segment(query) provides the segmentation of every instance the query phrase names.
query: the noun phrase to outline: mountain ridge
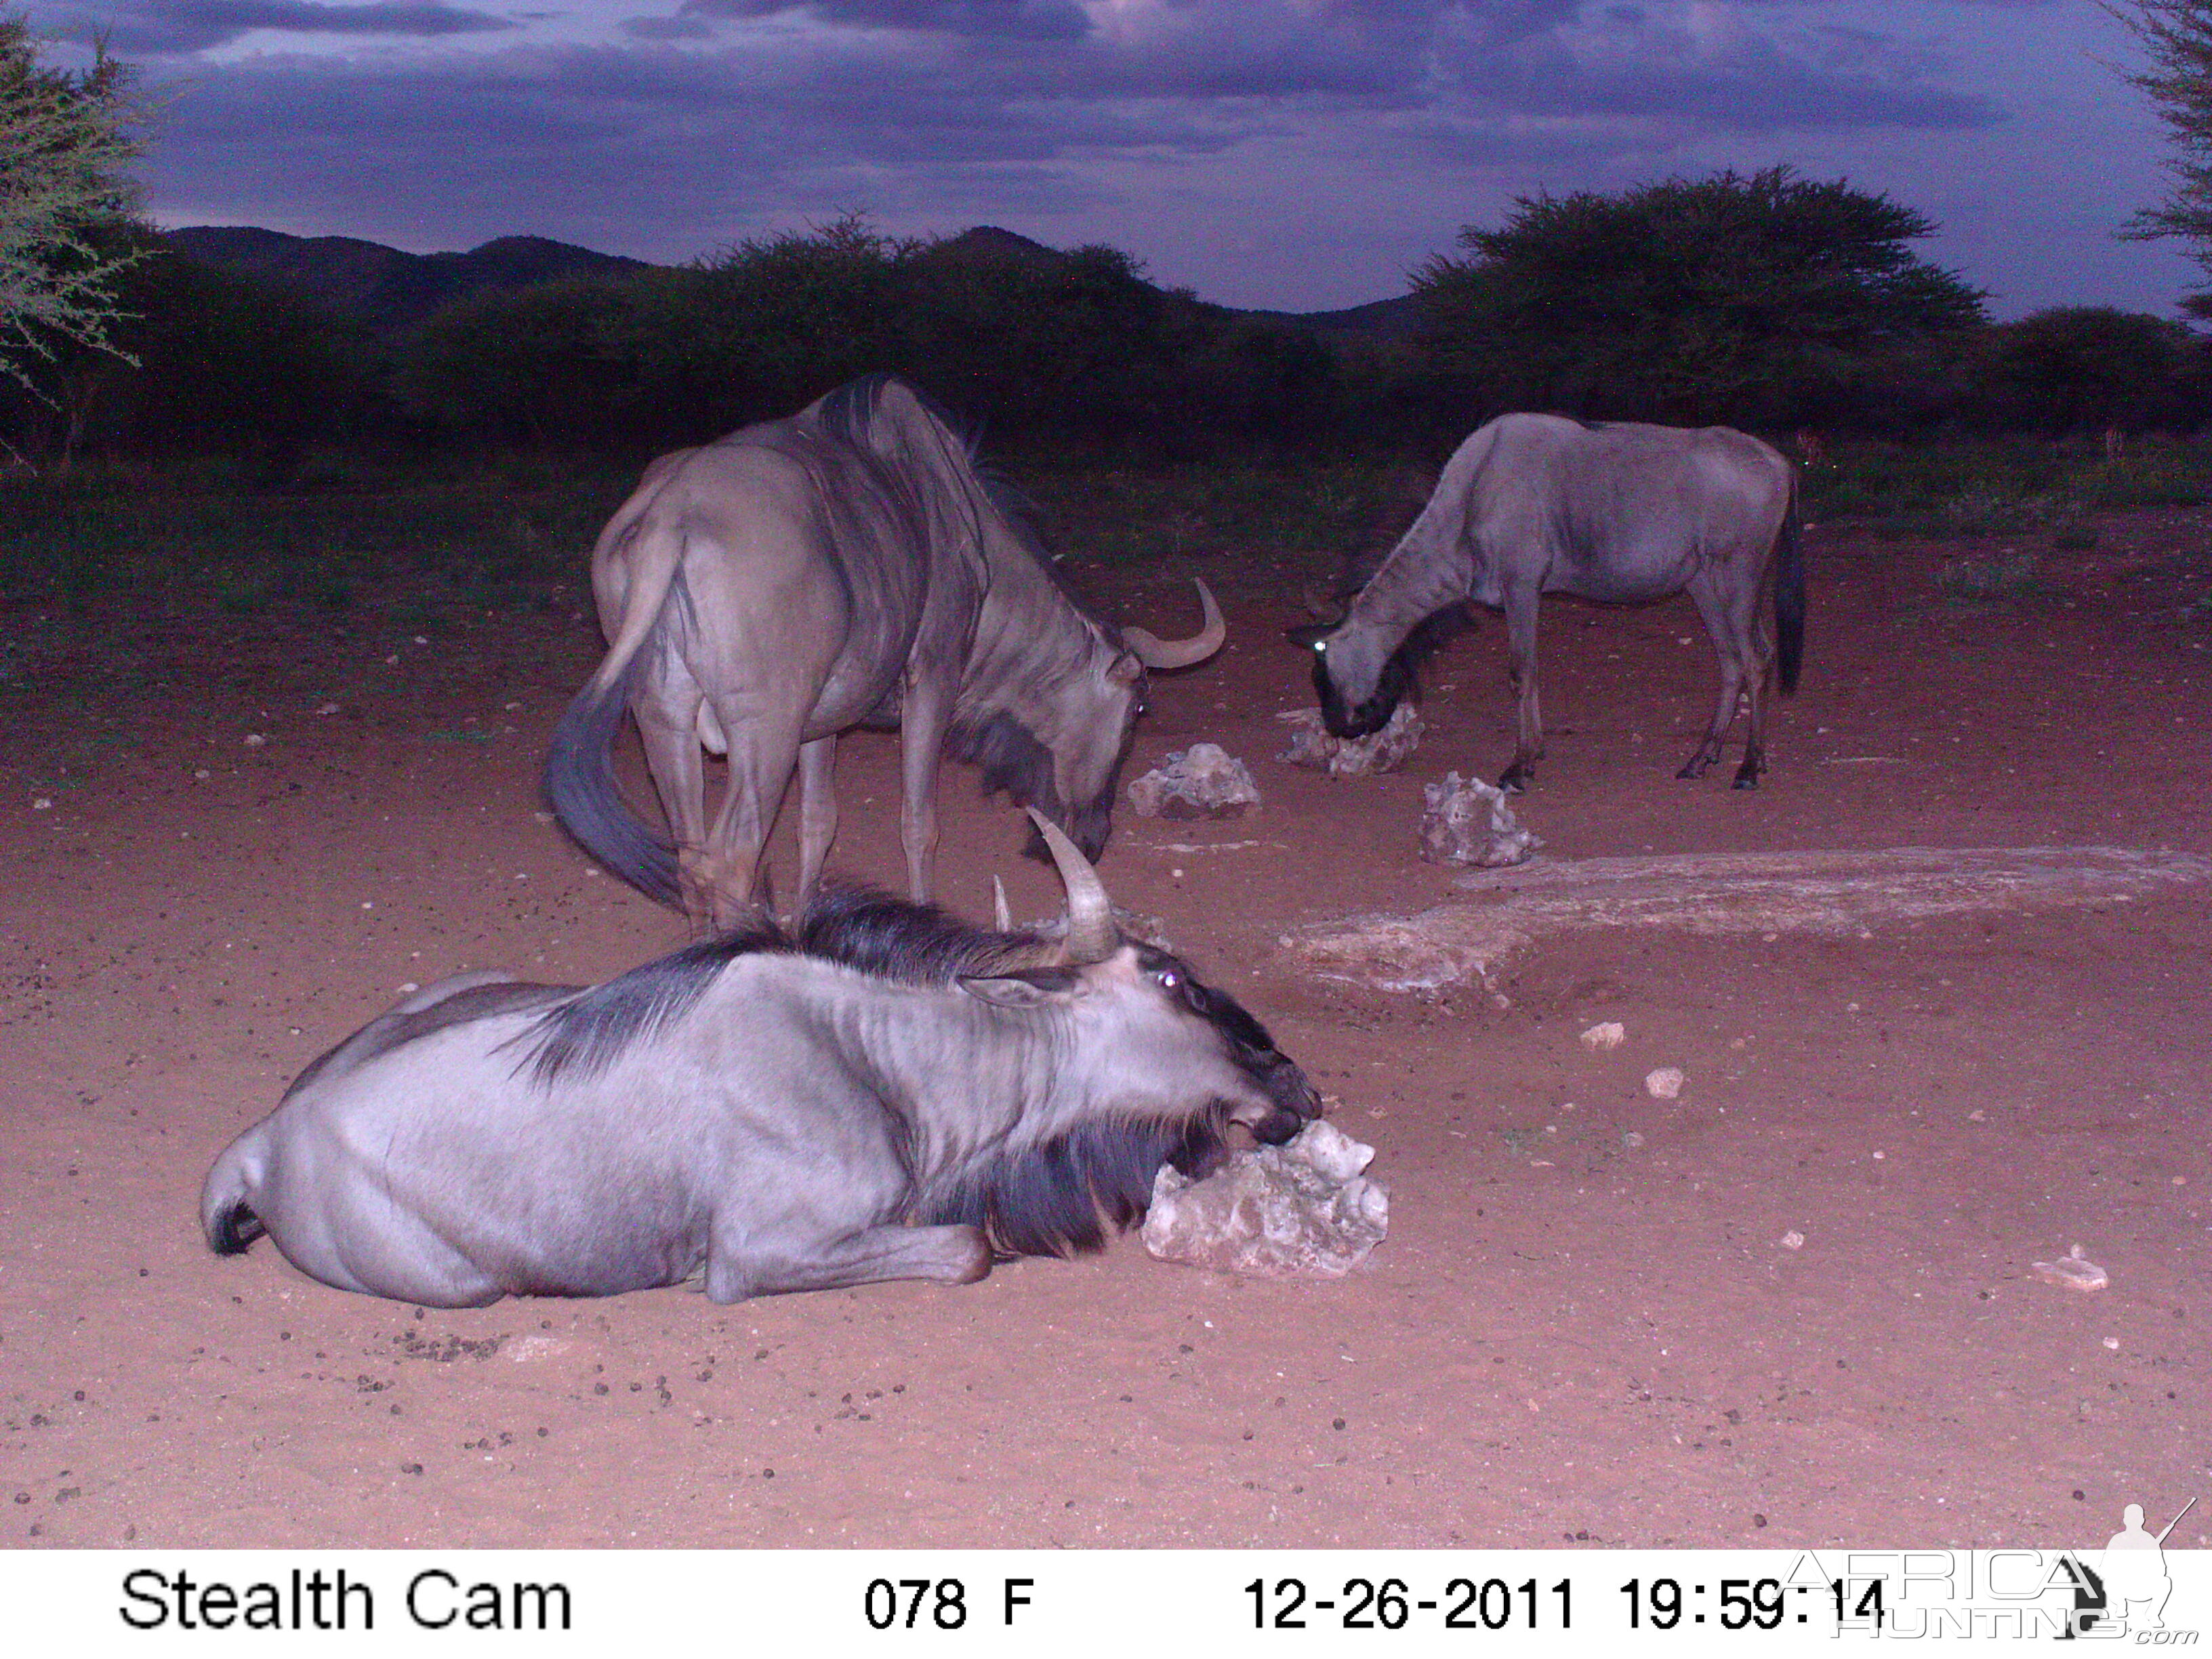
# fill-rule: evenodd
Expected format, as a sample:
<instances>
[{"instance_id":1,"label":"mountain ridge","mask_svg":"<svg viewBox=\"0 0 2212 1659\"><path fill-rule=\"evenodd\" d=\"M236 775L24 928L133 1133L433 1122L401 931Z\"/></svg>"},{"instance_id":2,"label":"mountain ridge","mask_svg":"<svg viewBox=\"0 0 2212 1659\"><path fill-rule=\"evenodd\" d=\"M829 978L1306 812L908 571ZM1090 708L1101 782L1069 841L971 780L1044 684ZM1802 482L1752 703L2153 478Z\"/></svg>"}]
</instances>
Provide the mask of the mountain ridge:
<instances>
[{"instance_id":1,"label":"mountain ridge","mask_svg":"<svg viewBox=\"0 0 2212 1659\"><path fill-rule=\"evenodd\" d=\"M415 254L363 239L343 236L306 237L252 226L195 226L161 233L172 247L204 264L306 290L334 309L359 316L379 334L401 330L454 300L486 289L511 289L574 276L617 276L655 269L650 263L524 234L499 237L465 251ZM1310 313L1218 307L1236 316L1297 326L1327 336L1396 338L1412 335L1418 325L1417 301L1408 294L1341 309ZM1063 252L997 226L978 224L931 246L931 256L947 260L1044 262L1065 257Z\"/></svg>"}]
</instances>

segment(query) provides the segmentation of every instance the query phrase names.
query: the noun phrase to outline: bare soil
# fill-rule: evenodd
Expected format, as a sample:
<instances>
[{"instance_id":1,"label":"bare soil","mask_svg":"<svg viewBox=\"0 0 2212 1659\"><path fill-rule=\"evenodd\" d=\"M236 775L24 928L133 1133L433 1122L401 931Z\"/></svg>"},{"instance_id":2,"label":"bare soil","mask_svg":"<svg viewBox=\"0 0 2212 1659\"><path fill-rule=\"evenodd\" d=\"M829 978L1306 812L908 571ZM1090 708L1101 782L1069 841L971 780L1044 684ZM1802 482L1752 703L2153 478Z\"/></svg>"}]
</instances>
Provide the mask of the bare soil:
<instances>
[{"instance_id":1,"label":"bare soil","mask_svg":"<svg viewBox=\"0 0 2212 1659\"><path fill-rule=\"evenodd\" d=\"M1494 775L1511 747L1498 626L1455 645L1430 673L1428 743L1402 774L1339 782L1280 765L1278 712L1307 702L1304 658L1280 641L1304 571L1225 558L1197 566L1224 591L1234 642L1218 664L1158 682L1133 764L1208 738L1252 763L1265 802L1233 823L1122 819L1102 869L1119 902L1160 916L1186 955L1247 1000L1316 1077L1393 1194L1392 1236L1341 1282L1236 1281L1155 1262L1129 1239L1097 1258L1012 1264L969 1289L896 1285L717 1308L690 1290L429 1312L325 1289L269 1249L217 1261L197 1235L196 1192L212 1156L310 1060L418 981L486 964L567 982L601 978L682 941L682 921L593 872L539 811L534 777L552 722L599 652L587 617L455 619L433 631L210 613L6 617L0 929L0 1537L16 1546L1231 1546L2094 1544L2137 1501L2157 1527L2207 1481L2211 899L2202 888L2106 906L1900 921L1857 937L1706 937L1662 927L1571 930L1533 940L1483 989L1431 1000L1334 988L1301 975L1277 940L1291 926L1444 902L1453 875L1415 857L1421 786L1452 768ZM1812 632L1802 691L1779 717L1765 787L1675 780L1710 702L1711 652L1686 601L1635 612L1548 603L1543 625L1551 754L1519 809L1553 856L2080 844L2212 852L2206 513L2115 516L2089 551L2045 552L2039 584L1971 606L1948 602L1941 570L2041 545L1813 538ZM1054 904L1049 872L1018 860L1021 822L952 771L943 878L955 907L984 915L994 871L1027 915ZM844 871L896 879L892 749L861 737L842 754ZM1177 632L1188 623L1188 572L1077 570L1077 583L1120 614ZM2085 1295L2032 1273L2077 1243L2112 1282ZM1626 1043L1594 1055L1576 1037L1596 1020L1622 1021ZM1642 1079L1660 1065L1686 1073L1678 1100L1650 1098Z\"/></svg>"}]
</instances>

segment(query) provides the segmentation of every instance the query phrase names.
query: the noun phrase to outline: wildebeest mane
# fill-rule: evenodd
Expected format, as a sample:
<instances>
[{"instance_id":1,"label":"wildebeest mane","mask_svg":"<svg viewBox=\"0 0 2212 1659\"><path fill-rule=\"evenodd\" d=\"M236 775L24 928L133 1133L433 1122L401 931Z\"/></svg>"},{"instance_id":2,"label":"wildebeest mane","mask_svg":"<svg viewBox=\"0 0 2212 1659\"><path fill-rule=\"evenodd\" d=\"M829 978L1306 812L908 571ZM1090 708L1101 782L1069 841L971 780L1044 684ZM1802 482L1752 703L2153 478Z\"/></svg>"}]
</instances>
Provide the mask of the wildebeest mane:
<instances>
[{"instance_id":1,"label":"wildebeest mane","mask_svg":"<svg viewBox=\"0 0 2212 1659\"><path fill-rule=\"evenodd\" d=\"M800 952L898 983L927 987L948 986L960 977L995 975L1033 952L1037 940L1025 933L1006 933L972 926L933 905L902 900L866 884L842 883L823 886L798 924L793 944Z\"/></svg>"},{"instance_id":2,"label":"wildebeest mane","mask_svg":"<svg viewBox=\"0 0 2212 1659\"><path fill-rule=\"evenodd\" d=\"M1157 1172L1164 1163L1193 1176L1210 1172L1225 1150L1219 1122L1209 1112L1187 1120L1132 1119L1085 1122L1058 1138L986 1164L916 1218L927 1224L969 1224L981 1227L994 1251L1001 1256L1052 1255L1063 1258L1102 1249L1110 1237L1139 1221L1148 1209Z\"/></svg>"},{"instance_id":3,"label":"wildebeest mane","mask_svg":"<svg viewBox=\"0 0 2212 1659\"><path fill-rule=\"evenodd\" d=\"M547 1087L573 1073L586 1078L602 1073L628 1047L660 1030L689 1011L722 969L743 955L791 951L790 940L772 921L762 919L641 966L549 1009L514 1041L529 1044L525 1059L537 1084Z\"/></svg>"},{"instance_id":4,"label":"wildebeest mane","mask_svg":"<svg viewBox=\"0 0 2212 1659\"><path fill-rule=\"evenodd\" d=\"M870 435L884 392L893 385L902 386L921 410L947 434L961 473L957 482L977 512L992 514L1009 539L1031 559L1065 600L1102 629L1118 649L1122 645L1118 628L1098 614L1070 587L1045 545L1042 514L1035 502L981 455L979 441L968 426L913 383L884 372L860 375L826 395L820 404L823 430L846 443L874 449Z\"/></svg>"}]
</instances>

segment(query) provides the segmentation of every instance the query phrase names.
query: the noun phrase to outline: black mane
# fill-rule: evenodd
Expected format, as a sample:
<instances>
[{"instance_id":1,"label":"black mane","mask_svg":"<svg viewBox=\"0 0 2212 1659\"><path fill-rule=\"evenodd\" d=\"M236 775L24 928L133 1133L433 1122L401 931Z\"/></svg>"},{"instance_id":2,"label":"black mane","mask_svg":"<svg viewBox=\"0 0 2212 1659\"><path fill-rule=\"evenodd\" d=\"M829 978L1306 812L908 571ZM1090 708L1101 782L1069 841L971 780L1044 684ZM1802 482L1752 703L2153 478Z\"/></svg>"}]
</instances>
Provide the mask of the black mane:
<instances>
[{"instance_id":1,"label":"black mane","mask_svg":"<svg viewBox=\"0 0 2212 1659\"><path fill-rule=\"evenodd\" d=\"M1025 933L1005 933L969 925L934 905L899 899L866 884L840 883L820 888L798 926L793 947L802 954L839 963L893 982L925 987L945 986L965 976L988 976L1005 970L1022 952L1033 951L1037 940Z\"/></svg>"},{"instance_id":2,"label":"black mane","mask_svg":"<svg viewBox=\"0 0 2212 1659\"><path fill-rule=\"evenodd\" d=\"M686 1013L724 968L742 955L791 951L791 942L773 921L763 918L629 971L550 1009L516 1040L531 1043L527 1060L539 1085L550 1085L573 1073L586 1078L602 1073L628 1048Z\"/></svg>"},{"instance_id":3,"label":"black mane","mask_svg":"<svg viewBox=\"0 0 2212 1659\"><path fill-rule=\"evenodd\" d=\"M1226 1150L1218 1114L1209 1111L1182 1120L1146 1119L1088 1122L1022 1155L1000 1158L983 1167L919 1219L928 1224L969 1224L982 1228L994 1252L1003 1256L1042 1255L1064 1257L1102 1249L1110 1237L1140 1220L1149 1207L1157 1172L1166 1163L1193 1176L1211 1172Z\"/></svg>"}]
</instances>

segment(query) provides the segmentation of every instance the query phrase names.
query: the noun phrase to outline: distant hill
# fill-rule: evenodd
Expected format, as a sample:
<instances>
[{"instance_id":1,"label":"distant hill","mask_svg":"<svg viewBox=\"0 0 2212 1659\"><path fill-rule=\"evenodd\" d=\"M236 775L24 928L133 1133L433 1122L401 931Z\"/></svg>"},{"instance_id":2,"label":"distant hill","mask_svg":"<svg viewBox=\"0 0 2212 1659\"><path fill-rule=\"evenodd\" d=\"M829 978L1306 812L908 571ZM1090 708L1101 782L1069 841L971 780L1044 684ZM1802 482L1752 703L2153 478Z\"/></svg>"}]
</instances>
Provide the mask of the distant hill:
<instances>
[{"instance_id":1,"label":"distant hill","mask_svg":"<svg viewBox=\"0 0 2212 1659\"><path fill-rule=\"evenodd\" d=\"M359 239L333 236L308 238L252 227L189 227L165 232L166 241L200 262L307 290L335 309L361 316L375 332L387 332L418 320L452 300L486 289L512 289L568 276L615 276L651 269L646 263L532 236L504 236L464 252L414 254Z\"/></svg>"},{"instance_id":2,"label":"distant hill","mask_svg":"<svg viewBox=\"0 0 2212 1659\"><path fill-rule=\"evenodd\" d=\"M336 309L360 316L379 334L404 327L453 300L485 289L512 289L569 276L619 276L653 269L647 263L532 236L504 236L464 252L410 253L364 240L335 236L309 238L252 227L187 227L164 233L176 249L201 262L307 290ZM1410 294L1340 310L1304 313L1219 307L1234 314L1307 328L1324 336L1395 338L1412 336L1418 325L1418 303ZM1048 264L1065 257L1060 251L997 226L976 226L932 245L926 257L949 264Z\"/></svg>"},{"instance_id":3,"label":"distant hill","mask_svg":"<svg viewBox=\"0 0 2212 1659\"><path fill-rule=\"evenodd\" d=\"M1407 338L1418 332L1420 324L1419 301L1409 294L1334 311L1299 313L1250 310L1238 314L1304 326L1319 334L1383 338Z\"/></svg>"}]
</instances>

